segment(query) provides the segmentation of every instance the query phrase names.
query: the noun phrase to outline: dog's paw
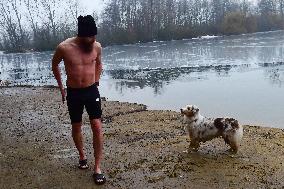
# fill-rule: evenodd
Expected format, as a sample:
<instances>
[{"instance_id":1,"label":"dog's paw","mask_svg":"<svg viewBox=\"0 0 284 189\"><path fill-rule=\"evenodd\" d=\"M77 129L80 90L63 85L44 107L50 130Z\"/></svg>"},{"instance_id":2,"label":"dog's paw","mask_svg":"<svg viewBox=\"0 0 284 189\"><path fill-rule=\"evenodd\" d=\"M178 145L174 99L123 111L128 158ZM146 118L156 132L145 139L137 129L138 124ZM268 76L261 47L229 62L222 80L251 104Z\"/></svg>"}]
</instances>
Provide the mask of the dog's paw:
<instances>
[{"instance_id":1,"label":"dog's paw","mask_svg":"<svg viewBox=\"0 0 284 189\"><path fill-rule=\"evenodd\" d=\"M232 155L237 154L238 151L234 149L230 148L231 149L226 150L226 152Z\"/></svg>"},{"instance_id":2,"label":"dog's paw","mask_svg":"<svg viewBox=\"0 0 284 189\"><path fill-rule=\"evenodd\" d=\"M189 153L198 152L198 148L188 148L187 153Z\"/></svg>"}]
</instances>

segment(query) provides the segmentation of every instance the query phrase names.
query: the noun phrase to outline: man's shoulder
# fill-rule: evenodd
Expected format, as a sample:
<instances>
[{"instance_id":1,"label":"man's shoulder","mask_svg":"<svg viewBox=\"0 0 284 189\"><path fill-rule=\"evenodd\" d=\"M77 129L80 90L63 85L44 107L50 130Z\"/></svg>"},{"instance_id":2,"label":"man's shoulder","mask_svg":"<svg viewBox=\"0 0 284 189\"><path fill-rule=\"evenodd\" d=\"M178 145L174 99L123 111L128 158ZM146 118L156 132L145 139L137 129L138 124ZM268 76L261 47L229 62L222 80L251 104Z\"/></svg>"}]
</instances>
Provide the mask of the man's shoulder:
<instances>
[{"instance_id":1,"label":"man's shoulder","mask_svg":"<svg viewBox=\"0 0 284 189\"><path fill-rule=\"evenodd\" d=\"M100 43L96 41L94 44L94 47L97 53L100 54L102 50L102 47Z\"/></svg>"},{"instance_id":2,"label":"man's shoulder","mask_svg":"<svg viewBox=\"0 0 284 189\"><path fill-rule=\"evenodd\" d=\"M101 43L100 43L96 41L95 44L96 47L101 48L102 48Z\"/></svg>"},{"instance_id":3,"label":"man's shoulder","mask_svg":"<svg viewBox=\"0 0 284 189\"><path fill-rule=\"evenodd\" d=\"M57 47L58 49L63 50L66 48L71 46L74 45L74 38L69 38L65 40L60 43Z\"/></svg>"},{"instance_id":4,"label":"man's shoulder","mask_svg":"<svg viewBox=\"0 0 284 189\"><path fill-rule=\"evenodd\" d=\"M68 38L60 43L59 45L64 46L68 46L74 44L75 38L74 37L72 38Z\"/></svg>"}]
</instances>

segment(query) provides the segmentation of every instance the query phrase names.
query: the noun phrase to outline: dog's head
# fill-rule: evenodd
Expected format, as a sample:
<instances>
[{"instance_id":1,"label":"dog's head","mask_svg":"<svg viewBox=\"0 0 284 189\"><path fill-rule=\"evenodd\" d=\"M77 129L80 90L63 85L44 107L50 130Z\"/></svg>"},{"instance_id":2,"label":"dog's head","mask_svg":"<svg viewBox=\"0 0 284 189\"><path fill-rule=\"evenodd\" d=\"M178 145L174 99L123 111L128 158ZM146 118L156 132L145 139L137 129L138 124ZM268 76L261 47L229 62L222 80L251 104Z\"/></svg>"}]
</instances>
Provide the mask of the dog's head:
<instances>
[{"instance_id":1,"label":"dog's head","mask_svg":"<svg viewBox=\"0 0 284 189\"><path fill-rule=\"evenodd\" d=\"M189 118L196 116L199 112L199 108L195 105L187 105L187 106L181 109L181 114L184 115Z\"/></svg>"}]
</instances>

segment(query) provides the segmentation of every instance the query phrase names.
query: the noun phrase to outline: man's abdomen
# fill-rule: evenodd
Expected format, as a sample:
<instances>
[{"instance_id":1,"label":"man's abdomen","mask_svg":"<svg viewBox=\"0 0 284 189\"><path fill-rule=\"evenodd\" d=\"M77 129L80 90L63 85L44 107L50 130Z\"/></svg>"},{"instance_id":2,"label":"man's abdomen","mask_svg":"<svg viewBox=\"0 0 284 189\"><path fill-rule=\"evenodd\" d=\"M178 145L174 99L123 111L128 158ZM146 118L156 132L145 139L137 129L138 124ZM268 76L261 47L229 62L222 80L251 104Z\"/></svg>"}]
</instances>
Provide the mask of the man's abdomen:
<instances>
[{"instance_id":1,"label":"man's abdomen","mask_svg":"<svg viewBox=\"0 0 284 189\"><path fill-rule=\"evenodd\" d=\"M68 87L77 88L85 88L90 86L95 83L95 69L91 67L92 68L86 69L85 67L82 71L82 69L73 70L66 73L67 75L67 81L66 83Z\"/></svg>"}]
</instances>

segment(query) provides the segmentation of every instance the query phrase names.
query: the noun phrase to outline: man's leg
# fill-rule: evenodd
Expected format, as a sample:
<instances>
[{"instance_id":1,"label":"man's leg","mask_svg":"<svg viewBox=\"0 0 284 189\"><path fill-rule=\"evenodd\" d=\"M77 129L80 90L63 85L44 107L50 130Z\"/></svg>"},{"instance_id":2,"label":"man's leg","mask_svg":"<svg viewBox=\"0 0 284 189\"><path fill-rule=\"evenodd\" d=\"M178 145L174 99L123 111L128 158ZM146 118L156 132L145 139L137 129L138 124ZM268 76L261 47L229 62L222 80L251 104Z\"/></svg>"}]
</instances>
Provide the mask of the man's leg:
<instances>
[{"instance_id":1,"label":"man's leg","mask_svg":"<svg viewBox=\"0 0 284 189\"><path fill-rule=\"evenodd\" d=\"M72 134L73 140L78 151L79 152L80 160L85 160L86 158L84 150L83 137L81 130L82 122L77 122L79 123L72 123Z\"/></svg>"},{"instance_id":2,"label":"man's leg","mask_svg":"<svg viewBox=\"0 0 284 189\"><path fill-rule=\"evenodd\" d=\"M101 101L99 92L97 86L93 85L94 86L90 87L85 99L85 106L89 116L93 135L93 144L95 160L94 171L93 177L96 184L101 185L105 183L106 179L104 175L102 174L101 169L101 163L103 151L103 135L101 119L102 112L101 105Z\"/></svg>"},{"instance_id":3,"label":"man's leg","mask_svg":"<svg viewBox=\"0 0 284 189\"><path fill-rule=\"evenodd\" d=\"M101 173L100 164L102 159L103 143L103 137L102 126L101 119L94 119L90 120L90 121L93 134L93 144L95 160L94 171L96 173Z\"/></svg>"}]
</instances>

